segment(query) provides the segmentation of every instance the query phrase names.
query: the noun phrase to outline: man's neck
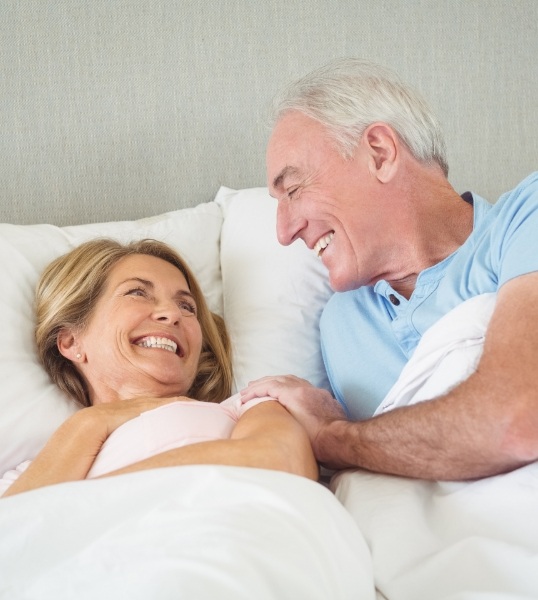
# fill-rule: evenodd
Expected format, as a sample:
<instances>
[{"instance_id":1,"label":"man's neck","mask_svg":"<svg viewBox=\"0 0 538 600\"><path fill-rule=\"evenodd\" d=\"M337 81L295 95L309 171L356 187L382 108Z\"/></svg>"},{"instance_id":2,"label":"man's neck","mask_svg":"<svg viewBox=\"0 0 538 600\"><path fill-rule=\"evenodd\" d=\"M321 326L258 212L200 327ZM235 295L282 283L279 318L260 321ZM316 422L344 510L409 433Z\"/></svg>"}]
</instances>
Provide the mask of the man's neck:
<instances>
[{"instance_id":1,"label":"man's neck","mask_svg":"<svg viewBox=\"0 0 538 600\"><path fill-rule=\"evenodd\" d=\"M408 299L414 291L418 275L424 270L439 263L457 250L467 239L473 230L473 205L465 200L444 180L434 186L426 186L418 189L410 200L411 212L412 216L407 225L406 229L409 243L405 254L408 258L408 268L402 268L402 276L389 282L396 291Z\"/></svg>"}]
</instances>

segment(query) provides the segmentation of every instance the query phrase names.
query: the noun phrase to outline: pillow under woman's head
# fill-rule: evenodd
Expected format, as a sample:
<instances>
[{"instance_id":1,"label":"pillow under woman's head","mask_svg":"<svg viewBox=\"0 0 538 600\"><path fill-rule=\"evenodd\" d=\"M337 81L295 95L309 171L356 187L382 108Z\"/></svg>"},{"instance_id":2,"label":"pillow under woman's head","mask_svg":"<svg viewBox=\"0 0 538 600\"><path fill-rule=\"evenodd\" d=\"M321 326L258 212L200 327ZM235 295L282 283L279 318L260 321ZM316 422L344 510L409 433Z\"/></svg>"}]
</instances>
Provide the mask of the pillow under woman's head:
<instances>
[{"instance_id":1,"label":"pillow under woman's head","mask_svg":"<svg viewBox=\"0 0 538 600\"><path fill-rule=\"evenodd\" d=\"M189 209L183 209L143 220L83 225L62 228L49 225L24 226L0 224L0 278L2 282L2 293L0 297L0 330L4 339L0 349L0 468L0 474L23 461L34 457L59 424L77 408L50 380L38 360L34 340L34 293L37 282L47 264L86 240L98 237L109 237L123 241L152 238L164 241L176 249L187 261L197 276L211 310L222 315L222 287L219 250L222 212L217 203L211 202Z\"/></svg>"}]
</instances>

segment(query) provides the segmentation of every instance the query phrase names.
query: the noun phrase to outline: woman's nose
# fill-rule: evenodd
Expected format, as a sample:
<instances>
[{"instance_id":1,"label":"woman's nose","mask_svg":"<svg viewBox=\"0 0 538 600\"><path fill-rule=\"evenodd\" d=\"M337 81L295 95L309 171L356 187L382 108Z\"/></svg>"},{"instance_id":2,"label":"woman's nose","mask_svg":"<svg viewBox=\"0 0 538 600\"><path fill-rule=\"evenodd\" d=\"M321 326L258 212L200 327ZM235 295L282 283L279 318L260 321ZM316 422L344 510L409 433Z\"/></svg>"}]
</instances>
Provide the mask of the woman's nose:
<instances>
[{"instance_id":1,"label":"woman's nose","mask_svg":"<svg viewBox=\"0 0 538 600\"><path fill-rule=\"evenodd\" d=\"M182 314L180 309L178 305L175 301L161 301L156 304L154 311L155 319L161 322L172 323L176 324L180 321Z\"/></svg>"}]
</instances>

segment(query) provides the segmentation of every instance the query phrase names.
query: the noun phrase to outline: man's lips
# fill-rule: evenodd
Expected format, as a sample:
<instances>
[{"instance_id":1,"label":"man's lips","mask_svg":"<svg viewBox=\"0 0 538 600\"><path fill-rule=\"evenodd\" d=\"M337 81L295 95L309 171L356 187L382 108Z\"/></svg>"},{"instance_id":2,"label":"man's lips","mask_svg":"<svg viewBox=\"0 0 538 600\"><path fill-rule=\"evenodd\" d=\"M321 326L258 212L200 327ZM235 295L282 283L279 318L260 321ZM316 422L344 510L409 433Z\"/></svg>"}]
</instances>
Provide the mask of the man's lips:
<instances>
[{"instance_id":1,"label":"man's lips","mask_svg":"<svg viewBox=\"0 0 538 600\"><path fill-rule=\"evenodd\" d=\"M331 233L326 234L319 239L314 246L313 250L317 257L320 258L322 254L325 249L331 242L334 236L334 231L329 232Z\"/></svg>"}]
</instances>

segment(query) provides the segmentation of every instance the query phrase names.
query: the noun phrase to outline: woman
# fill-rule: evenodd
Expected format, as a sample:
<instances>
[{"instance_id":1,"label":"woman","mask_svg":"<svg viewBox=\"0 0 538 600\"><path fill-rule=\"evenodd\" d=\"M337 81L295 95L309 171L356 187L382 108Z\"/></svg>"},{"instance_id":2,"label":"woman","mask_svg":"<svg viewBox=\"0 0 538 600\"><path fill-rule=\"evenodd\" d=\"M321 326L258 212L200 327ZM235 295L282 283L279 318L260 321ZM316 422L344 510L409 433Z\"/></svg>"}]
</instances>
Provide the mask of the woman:
<instances>
[{"instance_id":1,"label":"woman","mask_svg":"<svg viewBox=\"0 0 538 600\"><path fill-rule=\"evenodd\" d=\"M168 466L195 464L220 464L277 469L317 479L318 469L305 431L282 406L269 398L242 406L238 395L223 401L230 394L231 380L230 344L222 320L210 312L195 277L182 259L165 244L150 239L125 245L110 240L94 240L84 244L53 262L46 270L38 285L36 296L36 339L40 359L53 381L84 407L63 423L36 458L8 488L4 497L51 484Z\"/></svg>"}]
</instances>

